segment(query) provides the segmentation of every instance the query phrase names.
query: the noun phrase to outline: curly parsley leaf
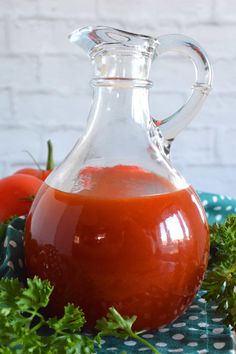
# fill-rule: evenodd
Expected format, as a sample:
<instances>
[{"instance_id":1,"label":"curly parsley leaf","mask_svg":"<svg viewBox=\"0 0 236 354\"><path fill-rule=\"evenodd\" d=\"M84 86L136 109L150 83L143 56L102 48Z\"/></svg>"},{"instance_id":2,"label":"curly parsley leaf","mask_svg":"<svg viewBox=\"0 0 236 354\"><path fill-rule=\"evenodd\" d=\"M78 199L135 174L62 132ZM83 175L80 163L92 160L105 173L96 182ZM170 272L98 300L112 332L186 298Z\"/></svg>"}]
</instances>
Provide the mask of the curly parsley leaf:
<instances>
[{"instance_id":1,"label":"curly parsley leaf","mask_svg":"<svg viewBox=\"0 0 236 354\"><path fill-rule=\"evenodd\" d=\"M209 264L209 268L214 267L222 262L228 261L230 263L234 263L236 260L236 215L229 215L223 224L215 224L210 226L211 242L211 256Z\"/></svg>"},{"instance_id":2,"label":"curly parsley leaf","mask_svg":"<svg viewBox=\"0 0 236 354\"><path fill-rule=\"evenodd\" d=\"M152 345L142 337L140 335L143 331L139 332L133 331L132 327L137 318L136 316L128 317L127 316L123 317L114 307L110 307L107 316L101 319L96 322L96 329L99 331L97 336L99 338L103 336L114 336L123 340L129 338L129 337L139 341L153 351L153 353L160 354L158 350Z\"/></svg>"},{"instance_id":3,"label":"curly parsley leaf","mask_svg":"<svg viewBox=\"0 0 236 354\"><path fill-rule=\"evenodd\" d=\"M73 354L94 354L97 346L100 346L102 336L113 335L119 338L124 339L131 337L141 342L155 353L159 354L156 348L139 335L142 332L134 332L132 328L137 316L127 317L122 317L114 307L110 308L106 318L97 321L97 329L100 331L96 337L84 335L81 331L85 323L85 319L83 311L72 304L68 304L64 309L64 315L60 318L55 317L53 318L45 319L40 310L48 305L53 288L49 281L35 277L32 279L27 279L27 288L22 288L18 279L0 279L0 354L23 354L27 353L38 354L56 354L60 353ZM45 327L51 332L46 335L42 336L42 331Z\"/></svg>"},{"instance_id":4,"label":"curly parsley leaf","mask_svg":"<svg viewBox=\"0 0 236 354\"><path fill-rule=\"evenodd\" d=\"M71 304L66 305L64 311L64 315L62 318L58 319L57 317L51 318L48 321L48 325L57 333L63 332L69 328L74 331L80 331L84 325L85 323L85 318L83 312L78 308Z\"/></svg>"},{"instance_id":5,"label":"curly parsley leaf","mask_svg":"<svg viewBox=\"0 0 236 354\"><path fill-rule=\"evenodd\" d=\"M215 224L210 227L211 241L211 256L210 265L205 277L203 284L203 289L207 290L205 297L207 301L214 301L217 306L217 310L224 318L225 324L230 325L235 331L236 327L236 215L232 215L226 218L224 224Z\"/></svg>"},{"instance_id":6,"label":"curly parsley leaf","mask_svg":"<svg viewBox=\"0 0 236 354\"><path fill-rule=\"evenodd\" d=\"M95 347L98 343L97 339L83 335L80 332L85 322L83 311L71 304L65 306L63 318L51 318L46 320L40 312L40 308L45 308L48 304L53 287L48 281L35 277L32 279L27 279L27 288L22 288L18 279L0 279L0 353L10 353L21 354L28 353L39 354L43 353L48 354L66 353L70 354L91 354L95 352ZM51 330L51 335L43 336L39 334L39 330L45 327Z\"/></svg>"},{"instance_id":7,"label":"curly parsley leaf","mask_svg":"<svg viewBox=\"0 0 236 354\"><path fill-rule=\"evenodd\" d=\"M17 279L11 279L11 280L2 278L0 282L0 307L3 314L3 311L6 315L8 311L12 311L12 309L16 309L18 308L16 302L16 301L20 296L22 291L20 283Z\"/></svg>"},{"instance_id":8,"label":"curly parsley leaf","mask_svg":"<svg viewBox=\"0 0 236 354\"><path fill-rule=\"evenodd\" d=\"M17 302L17 303L19 307L22 311L32 309L35 311L38 311L38 309L46 307L48 304L50 296L53 290L53 287L51 286L49 281L45 280L44 281L37 277L32 278L34 279L27 279L27 287L23 289L22 289L20 298Z\"/></svg>"}]
</instances>

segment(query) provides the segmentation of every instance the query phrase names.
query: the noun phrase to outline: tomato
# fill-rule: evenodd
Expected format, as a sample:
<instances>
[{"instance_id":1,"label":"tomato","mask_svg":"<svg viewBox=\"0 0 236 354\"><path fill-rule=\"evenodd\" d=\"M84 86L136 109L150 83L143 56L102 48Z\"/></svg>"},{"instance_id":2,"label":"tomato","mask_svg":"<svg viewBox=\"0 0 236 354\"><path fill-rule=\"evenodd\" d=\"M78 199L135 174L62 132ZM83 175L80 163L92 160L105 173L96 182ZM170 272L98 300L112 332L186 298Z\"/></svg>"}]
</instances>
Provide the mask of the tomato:
<instances>
[{"instance_id":1,"label":"tomato","mask_svg":"<svg viewBox=\"0 0 236 354\"><path fill-rule=\"evenodd\" d=\"M14 173L17 174L24 174L33 176L38 178L43 181L44 181L51 172L51 170L42 170L30 168L23 168L25 169L21 169Z\"/></svg>"},{"instance_id":2,"label":"tomato","mask_svg":"<svg viewBox=\"0 0 236 354\"><path fill-rule=\"evenodd\" d=\"M16 174L11 176L0 179L0 222L6 220L15 215L18 216L24 215L28 213L30 209L33 199L38 191L43 182L38 178L25 174Z\"/></svg>"}]
</instances>

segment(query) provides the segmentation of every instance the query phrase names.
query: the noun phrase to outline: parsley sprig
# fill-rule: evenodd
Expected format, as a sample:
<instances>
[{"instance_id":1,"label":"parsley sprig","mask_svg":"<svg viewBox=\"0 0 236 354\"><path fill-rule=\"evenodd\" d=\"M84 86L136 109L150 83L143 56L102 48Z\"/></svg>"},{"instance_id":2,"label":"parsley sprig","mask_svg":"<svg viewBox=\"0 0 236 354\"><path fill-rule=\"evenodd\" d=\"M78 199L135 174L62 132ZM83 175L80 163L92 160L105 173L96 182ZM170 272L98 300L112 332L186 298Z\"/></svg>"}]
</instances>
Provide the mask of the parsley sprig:
<instances>
[{"instance_id":1,"label":"parsley sprig","mask_svg":"<svg viewBox=\"0 0 236 354\"><path fill-rule=\"evenodd\" d=\"M133 338L141 342L153 351L154 353L159 354L156 348L139 335L143 332L136 332L131 329L137 317L123 317L113 307L109 309L107 316L98 321L96 326L99 332L96 336L86 336L81 331L86 321L82 310L72 304L68 304L64 309L64 315L60 318L55 317L53 318L45 319L40 310L47 307L53 288L49 281L35 277L32 279L27 279L27 286L23 288L18 279L0 279L0 353L5 354L23 354L27 353L40 354L94 354L96 347L100 346L102 336L112 335L122 339ZM42 330L47 327L47 335L42 335Z\"/></svg>"},{"instance_id":2,"label":"parsley sprig","mask_svg":"<svg viewBox=\"0 0 236 354\"><path fill-rule=\"evenodd\" d=\"M110 307L107 316L97 321L96 325L96 329L99 330L98 336L114 336L121 339L125 340L129 338L132 338L140 342L146 346L154 352L152 353L160 354L158 350L149 342L139 335L145 331L135 332L132 327L138 316L126 317L128 316L122 317L114 307Z\"/></svg>"},{"instance_id":3,"label":"parsley sprig","mask_svg":"<svg viewBox=\"0 0 236 354\"><path fill-rule=\"evenodd\" d=\"M223 316L225 324L229 325L236 331L236 215L228 216L223 224L215 224L210 227L211 241L211 254L208 271L207 271L205 279L203 283L203 289L207 290L205 297L207 301L213 301L217 306L217 312Z\"/></svg>"},{"instance_id":4,"label":"parsley sprig","mask_svg":"<svg viewBox=\"0 0 236 354\"><path fill-rule=\"evenodd\" d=\"M23 288L18 279L0 279L0 353L6 354L11 353L22 354L20 353L51 354L65 353L72 354L91 354L95 352L95 347L98 343L99 339L89 337L81 334L81 330L85 323L83 311L71 304L65 306L63 318L50 318L46 320L39 310L45 308L48 304L53 288L47 280L42 280L36 276L33 279L27 279L27 287ZM51 335L45 336L39 335L39 330L45 327L52 331Z\"/></svg>"}]
</instances>

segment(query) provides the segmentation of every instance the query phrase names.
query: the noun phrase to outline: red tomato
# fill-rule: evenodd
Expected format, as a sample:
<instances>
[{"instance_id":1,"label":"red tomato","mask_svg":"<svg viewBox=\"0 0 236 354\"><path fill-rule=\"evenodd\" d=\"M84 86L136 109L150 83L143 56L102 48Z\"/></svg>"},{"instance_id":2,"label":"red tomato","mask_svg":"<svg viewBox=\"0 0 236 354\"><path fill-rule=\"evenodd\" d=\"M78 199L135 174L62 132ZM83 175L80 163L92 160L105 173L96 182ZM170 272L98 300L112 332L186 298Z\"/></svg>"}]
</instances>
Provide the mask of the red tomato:
<instances>
[{"instance_id":1,"label":"red tomato","mask_svg":"<svg viewBox=\"0 0 236 354\"><path fill-rule=\"evenodd\" d=\"M23 168L25 169L21 169L15 172L15 174L24 174L33 176L38 178L43 181L44 181L51 172L51 170L42 170L30 168Z\"/></svg>"},{"instance_id":2,"label":"red tomato","mask_svg":"<svg viewBox=\"0 0 236 354\"><path fill-rule=\"evenodd\" d=\"M28 213L32 203L33 199L43 182L40 179L33 176L21 174L16 174L11 176L0 179L0 222L6 220L15 215L19 216L24 215Z\"/></svg>"}]
</instances>

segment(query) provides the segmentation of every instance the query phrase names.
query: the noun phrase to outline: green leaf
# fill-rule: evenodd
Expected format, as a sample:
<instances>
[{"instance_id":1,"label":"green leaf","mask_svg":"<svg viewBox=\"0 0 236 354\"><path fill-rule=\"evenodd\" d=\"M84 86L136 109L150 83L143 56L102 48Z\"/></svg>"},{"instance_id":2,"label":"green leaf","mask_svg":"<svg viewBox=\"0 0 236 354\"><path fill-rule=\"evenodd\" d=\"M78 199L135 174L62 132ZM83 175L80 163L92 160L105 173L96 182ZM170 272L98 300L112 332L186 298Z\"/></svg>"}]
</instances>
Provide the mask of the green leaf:
<instances>
[{"instance_id":1,"label":"green leaf","mask_svg":"<svg viewBox=\"0 0 236 354\"><path fill-rule=\"evenodd\" d=\"M8 347L0 347L0 354L15 354L16 352L10 348Z\"/></svg>"},{"instance_id":2,"label":"green leaf","mask_svg":"<svg viewBox=\"0 0 236 354\"><path fill-rule=\"evenodd\" d=\"M95 347L98 343L97 338L84 336L79 332L85 323L85 319L82 310L69 304L65 307L64 316L58 319L54 318L47 321L38 310L47 306L53 288L47 280L42 280L37 277L27 280L27 288L22 289L19 280L14 280L0 279L0 353L8 353L23 354L27 353L40 354L58 354L63 353L74 354L91 354L95 352ZM45 336L40 336L37 331L43 326L50 326L54 331L53 335Z\"/></svg>"},{"instance_id":3,"label":"green leaf","mask_svg":"<svg viewBox=\"0 0 236 354\"><path fill-rule=\"evenodd\" d=\"M207 301L212 301L218 306L217 310L224 319L225 324L230 326L234 329L236 329L236 296L235 292L236 286L236 215L228 216L222 225L215 224L210 227L211 239L211 259L210 266L206 274L202 287L207 291L205 297Z\"/></svg>"},{"instance_id":4,"label":"green leaf","mask_svg":"<svg viewBox=\"0 0 236 354\"><path fill-rule=\"evenodd\" d=\"M55 353L65 353L72 354L76 353L81 354L91 354L95 353L95 351L96 339L88 337L84 335L78 334L67 333L66 335L62 336L53 336L49 337L48 341L48 345L56 350Z\"/></svg>"},{"instance_id":5,"label":"green leaf","mask_svg":"<svg viewBox=\"0 0 236 354\"><path fill-rule=\"evenodd\" d=\"M43 348L44 350L45 346L43 342L41 337L35 332L31 332L29 331L25 332L25 330L22 334L23 336L21 341L19 337L17 341L18 342L15 348L19 347L18 351L21 347L21 352L24 353L43 353Z\"/></svg>"},{"instance_id":6,"label":"green leaf","mask_svg":"<svg viewBox=\"0 0 236 354\"><path fill-rule=\"evenodd\" d=\"M8 319L2 314L0 312L0 341L1 345L0 348L2 345L4 346L11 342L12 336L12 327L11 323L9 323Z\"/></svg>"},{"instance_id":7,"label":"green leaf","mask_svg":"<svg viewBox=\"0 0 236 354\"><path fill-rule=\"evenodd\" d=\"M129 337L136 339L149 348L156 354L160 354L158 350L146 340L139 335L142 332L136 332L131 329L137 317L135 316L129 317L127 316L123 317L114 307L110 307L107 316L96 322L96 329L100 331L97 336L98 340L103 336L113 336L117 337L121 339L126 339Z\"/></svg>"},{"instance_id":8,"label":"green leaf","mask_svg":"<svg viewBox=\"0 0 236 354\"><path fill-rule=\"evenodd\" d=\"M53 290L53 286L51 285L49 281L45 280L44 281L39 278L35 276L33 279L27 279L27 288L23 289L21 295L21 296L17 302L18 306L20 307L22 311L26 311L30 309L36 310L37 311L38 309L46 307L48 305L50 296Z\"/></svg>"},{"instance_id":9,"label":"green leaf","mask_svg":"<svg viewBox=\"0 0 236 354\"><path fill-rule=\"evenodd\" d=\"M236 215L229 215L223 224L215 224L210 226L211 244L211 257L210 261L209 268L227 260L229 262L234 262L236 259Z\"/></svg>"},{"instance_id":10,"label":"green leaf","mask_svg":"<svg viewBox=\"0 0 236 354\"><path fill-rule=\"evenodd\" d=\"M22 289L20 283L18 279L7 279L3 278L0 282L0 312L4 312L6 314L11 310L16 309L18 308L17 303L18 298L20 297L22 293Z\"/></svg>"},{"instance_id":11,"label":"green leaf","mask_svg":"<svg viewBox=\"0 0 236 354\"><path fill-rule=\"evenodd\" d=\"M117 310L113 307L110 307L106 319L105 317L101 319L96 322L96 329L100 331L100 335L103 336L107 336L112 335L123 339L127 339L132 331L131 328L137 317L136 316L128 317L122 317Z\"/></svg>"},{"instance_id":12,"label":"green leaf","mask_svg":"<svg viewBox=\"0 0 236 354\"><path fill-rule=\"evenodd\" d=\"M55 318L50 318L48 321L48 325L57 332L59 333L69 329L71 331L80 331L84 325L85 323L85 319L83 311L77 307L76 307L72 304L68 304L64 309L64 315L61 319Z\"/></svg>"}]
</instances>

